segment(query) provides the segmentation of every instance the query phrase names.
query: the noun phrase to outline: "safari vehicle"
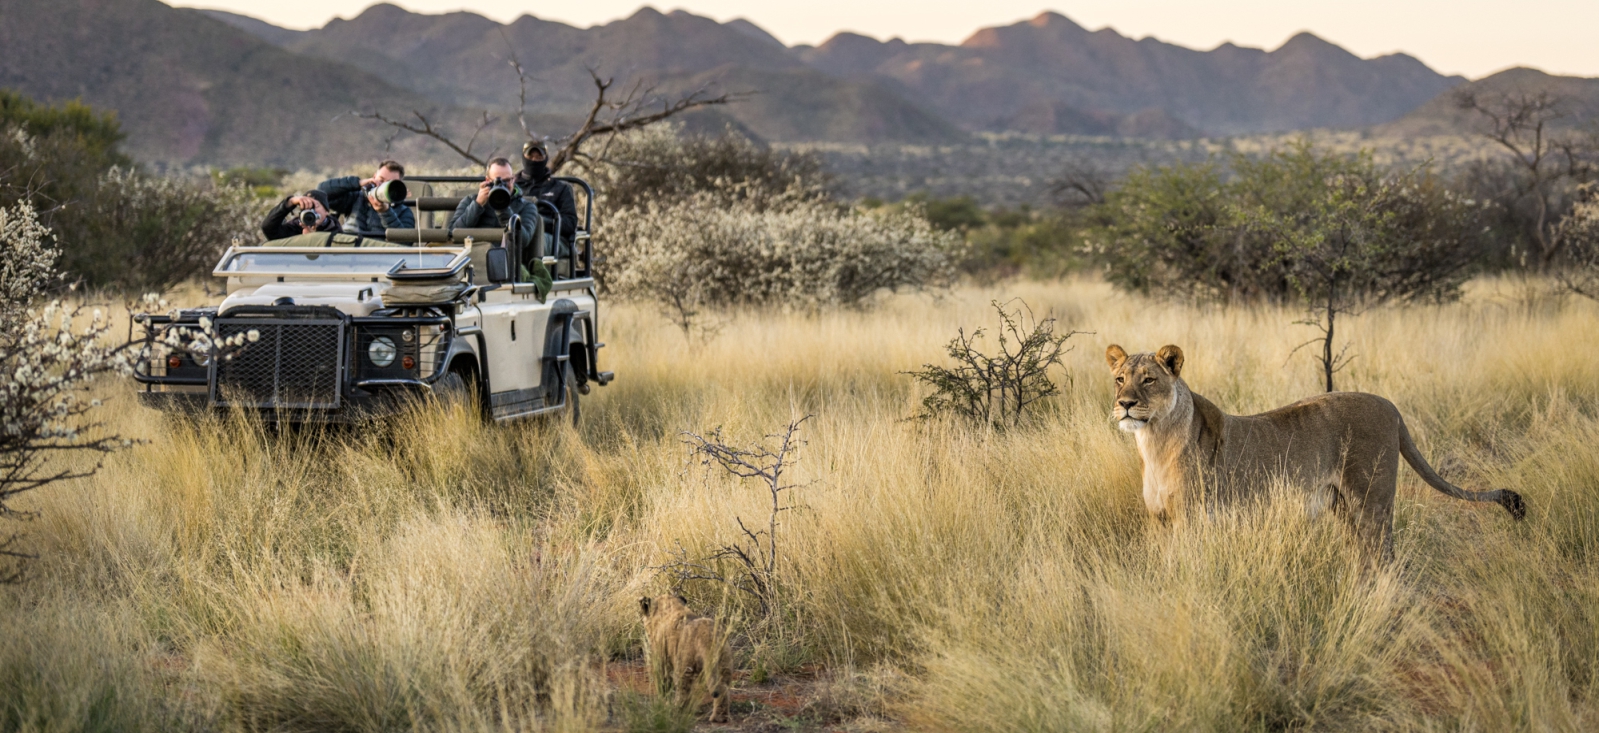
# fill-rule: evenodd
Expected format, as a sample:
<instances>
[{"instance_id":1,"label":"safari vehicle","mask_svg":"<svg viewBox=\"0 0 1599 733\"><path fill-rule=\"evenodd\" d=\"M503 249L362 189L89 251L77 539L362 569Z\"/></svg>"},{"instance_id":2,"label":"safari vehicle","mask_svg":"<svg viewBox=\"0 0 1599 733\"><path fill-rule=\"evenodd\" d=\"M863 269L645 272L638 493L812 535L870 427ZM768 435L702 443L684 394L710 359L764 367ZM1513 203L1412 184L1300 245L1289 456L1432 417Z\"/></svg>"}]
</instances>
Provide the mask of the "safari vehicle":
<instances>
[{"instance_id":1,"label":"safari vehicle","mask_svg":"<svg viewBox=\"0 0 1599 733\"><path fill-rule=\"evenodd\" d=\"M410 398L430 393L479 405L485 416L501 422L564 411L579 420L579 396L611 381L614 374L598 370L598 307L591 242L594 189L579 178L563 179L587 196L571 253L559 261L543 251L542 220L531 244L518 243L507 229L451 229L447 222L460 197L422 195L405 201L418 213L418 228L355 233L311 233L258 245L229 247L212 274L226 281L226 297L220 305L139 318L143 342L135 372L144 404L164 410L259 409L270 420L294 422L348 422L393 411ZM435 185L479 183L478 177L408 177L431 193ZM553 288L541 299L532 276L538 262L553 276Z\"/></svg>"}]
</instances>

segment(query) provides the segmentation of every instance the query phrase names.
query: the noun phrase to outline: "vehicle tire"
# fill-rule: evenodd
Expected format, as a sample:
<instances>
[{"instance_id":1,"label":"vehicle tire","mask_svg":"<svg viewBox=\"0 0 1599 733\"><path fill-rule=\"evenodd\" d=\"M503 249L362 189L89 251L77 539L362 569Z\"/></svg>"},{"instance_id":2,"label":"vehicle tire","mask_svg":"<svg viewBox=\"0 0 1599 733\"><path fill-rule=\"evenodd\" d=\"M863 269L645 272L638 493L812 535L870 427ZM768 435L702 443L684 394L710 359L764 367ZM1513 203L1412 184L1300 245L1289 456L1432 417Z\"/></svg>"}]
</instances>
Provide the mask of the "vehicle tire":
<instances>
[{"instance_id":1,"label":"vehicle tire","mask_svg":"<svg viewBox=\"0 0 1599 733\"><path fill-rule=\"evenodd\" d=\"M567 401L567 411L571 417L571 423L574 428L579 427L581 415L580 396L574 370L569 359L564 366L565 385Z\"/></svg>"},{"instance_id":2,"label":"vehicle tire","mask_svg":"<svg viewBox=\"0 0 1599 733\"><path fill-rule=\"evenodd\" d=\"M482 409L477 398L476 381L467 374L460 370L451 370L434 385L434 393L441 404L451 407L458 404L463 404L475 410Z\"/></svg>"}]
</instances>

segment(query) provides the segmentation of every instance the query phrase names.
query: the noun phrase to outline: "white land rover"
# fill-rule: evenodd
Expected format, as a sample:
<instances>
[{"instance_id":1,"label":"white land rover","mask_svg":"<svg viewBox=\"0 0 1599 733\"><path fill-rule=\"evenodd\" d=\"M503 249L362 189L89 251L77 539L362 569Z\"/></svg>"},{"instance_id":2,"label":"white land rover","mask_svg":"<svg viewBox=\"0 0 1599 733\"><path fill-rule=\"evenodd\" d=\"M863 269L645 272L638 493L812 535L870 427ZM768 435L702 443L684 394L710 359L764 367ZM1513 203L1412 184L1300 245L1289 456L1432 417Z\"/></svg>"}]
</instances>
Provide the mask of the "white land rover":
<instances>
[{"instance_id":1,"label":"white land rover","mask_svg":"<svg viewBox=\"0 0 1599 733\"><path fill-rule=\"evenodd\" d=\"M486 417L504 422L563 410L579 419L579 396L611 381L612 373L598 370L598 306L590 238L594 191L584 180L566 177L586 198L575 240L563 259L545 255L542 220L531 243L516 242L506 229L452 229L446 224L460 197L423 196L405 201L419 212L419 228L356 233L316 233L227 250L212 275L225 279L227 298L218 306L138 318L145 333L135 374L144 404L166 410L259 409L267 419L295 422L346 422L395 410L409 398L428 393L479 403ZM436 176L407 178L411 184L476 184L480 179ZM551 272L554 284L545 293L534 275Z\"/></svg>"}]
</instances>

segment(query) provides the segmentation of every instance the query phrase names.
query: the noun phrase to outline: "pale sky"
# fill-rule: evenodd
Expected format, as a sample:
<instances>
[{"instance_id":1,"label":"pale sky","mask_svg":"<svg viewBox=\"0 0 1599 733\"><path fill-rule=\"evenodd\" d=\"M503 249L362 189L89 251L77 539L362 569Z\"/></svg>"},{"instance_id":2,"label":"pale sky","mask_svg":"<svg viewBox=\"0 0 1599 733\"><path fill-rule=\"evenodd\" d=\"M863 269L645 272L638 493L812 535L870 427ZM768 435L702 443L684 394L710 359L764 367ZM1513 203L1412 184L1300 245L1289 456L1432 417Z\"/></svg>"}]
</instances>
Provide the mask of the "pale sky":
<instances>
[{"instance_id":1,"label":"pale sky","mask_svg":"<svg viewBox=\"0 0 1599 733\"><path fill-rule=\"evenodd\" d=\"M672 0L654 5L663 11L679 8L722 21L746 17L789 44L820 43L837 31L847 30L879 38L957 43L981 27L1015 23L1050 8L1093 30L1108 25L1134 39L1148 36L1202 50L1227 42L1272 49L1299 31L1308 30L1365 58L1403 50L1441 72L1477 78L1508 67L1524 65L1559 74L1599 76L1599 0L1210 0L935 0L862 2L858 0ZM642 4L637 0L569 0L562 2L515 0L402 0L395 3L415 12L438 13L466 9L506 23L523 14L585 27L629 16ZM254 16L291 29L319 27L332 17L355 17L373 0L170 0L174 5L217 8Z\"/></svg>"}]
</instances>

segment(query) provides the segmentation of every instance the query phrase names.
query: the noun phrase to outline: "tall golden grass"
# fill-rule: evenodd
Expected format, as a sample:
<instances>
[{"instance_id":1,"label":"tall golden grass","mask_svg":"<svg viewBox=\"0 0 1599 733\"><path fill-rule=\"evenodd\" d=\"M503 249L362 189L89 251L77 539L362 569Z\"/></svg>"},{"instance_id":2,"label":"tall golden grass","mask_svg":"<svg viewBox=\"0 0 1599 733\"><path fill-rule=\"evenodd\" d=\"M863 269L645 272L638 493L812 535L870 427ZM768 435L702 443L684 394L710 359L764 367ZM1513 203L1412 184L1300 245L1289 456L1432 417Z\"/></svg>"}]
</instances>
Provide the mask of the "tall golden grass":
<instances>
[{"instance_id":1,"label":"tall golden grass","mask_svg":"<svg viewBox=\"0 0 1599 733\"><path fill-rule=\"evenodd\" d=\"M942 730L1593 730L1599 724L1599 317L1588 303L1532 302L1505 281L1477 282L1460 304L1371 311L1344 327L1358 356L1340 386L1386 395L1400 407L1427 456L1458 484L1517 489L1530 503L1526 522L1438 495L1406 472L1399 490L1394 564L1367 570L1337 521L1309 521L1289 490L1267 505L1165 527L1144 518L1132 442L1109 423L1105 345L1185 347L1189 384L1233 413L1256 412L1315 393L1318 372L1296 345L1310 335L1289 310L1192 308L1128 298L1093 280L960 289L940 299L901 296L870 312L740 314L711 341L690 340L647 309L620 306L603 312L606 364L619 378L584 401L584 425L481 426L465 413L424 407L385 427L356 431L272 431L244 414L196 421L166 418L133 406L130 384L103 384L113 429L150 442L114 456L96 477L31 495L27 545L40 555L26 584L0 590L0 730L584 730L636 724L607 683L604 665L640 655L636 599L665 588L659 567L679 544L696 556L738 539L737 519L764 521L766 492L694 464L680 433L717 427L746 443L807 413L794 500L779 529L781 617L756 624L749 601L706 582L685 587L694 605L736 619L739 663L758 678L817 663L827 669L831 715L870 725ZM989 324L991 299L1018 297L1076 330L1058 396L1030 427L998 433L956 424L910 422L921 394L901 372L935 360L957 327Z\"/></svg>"}]
</instances>

